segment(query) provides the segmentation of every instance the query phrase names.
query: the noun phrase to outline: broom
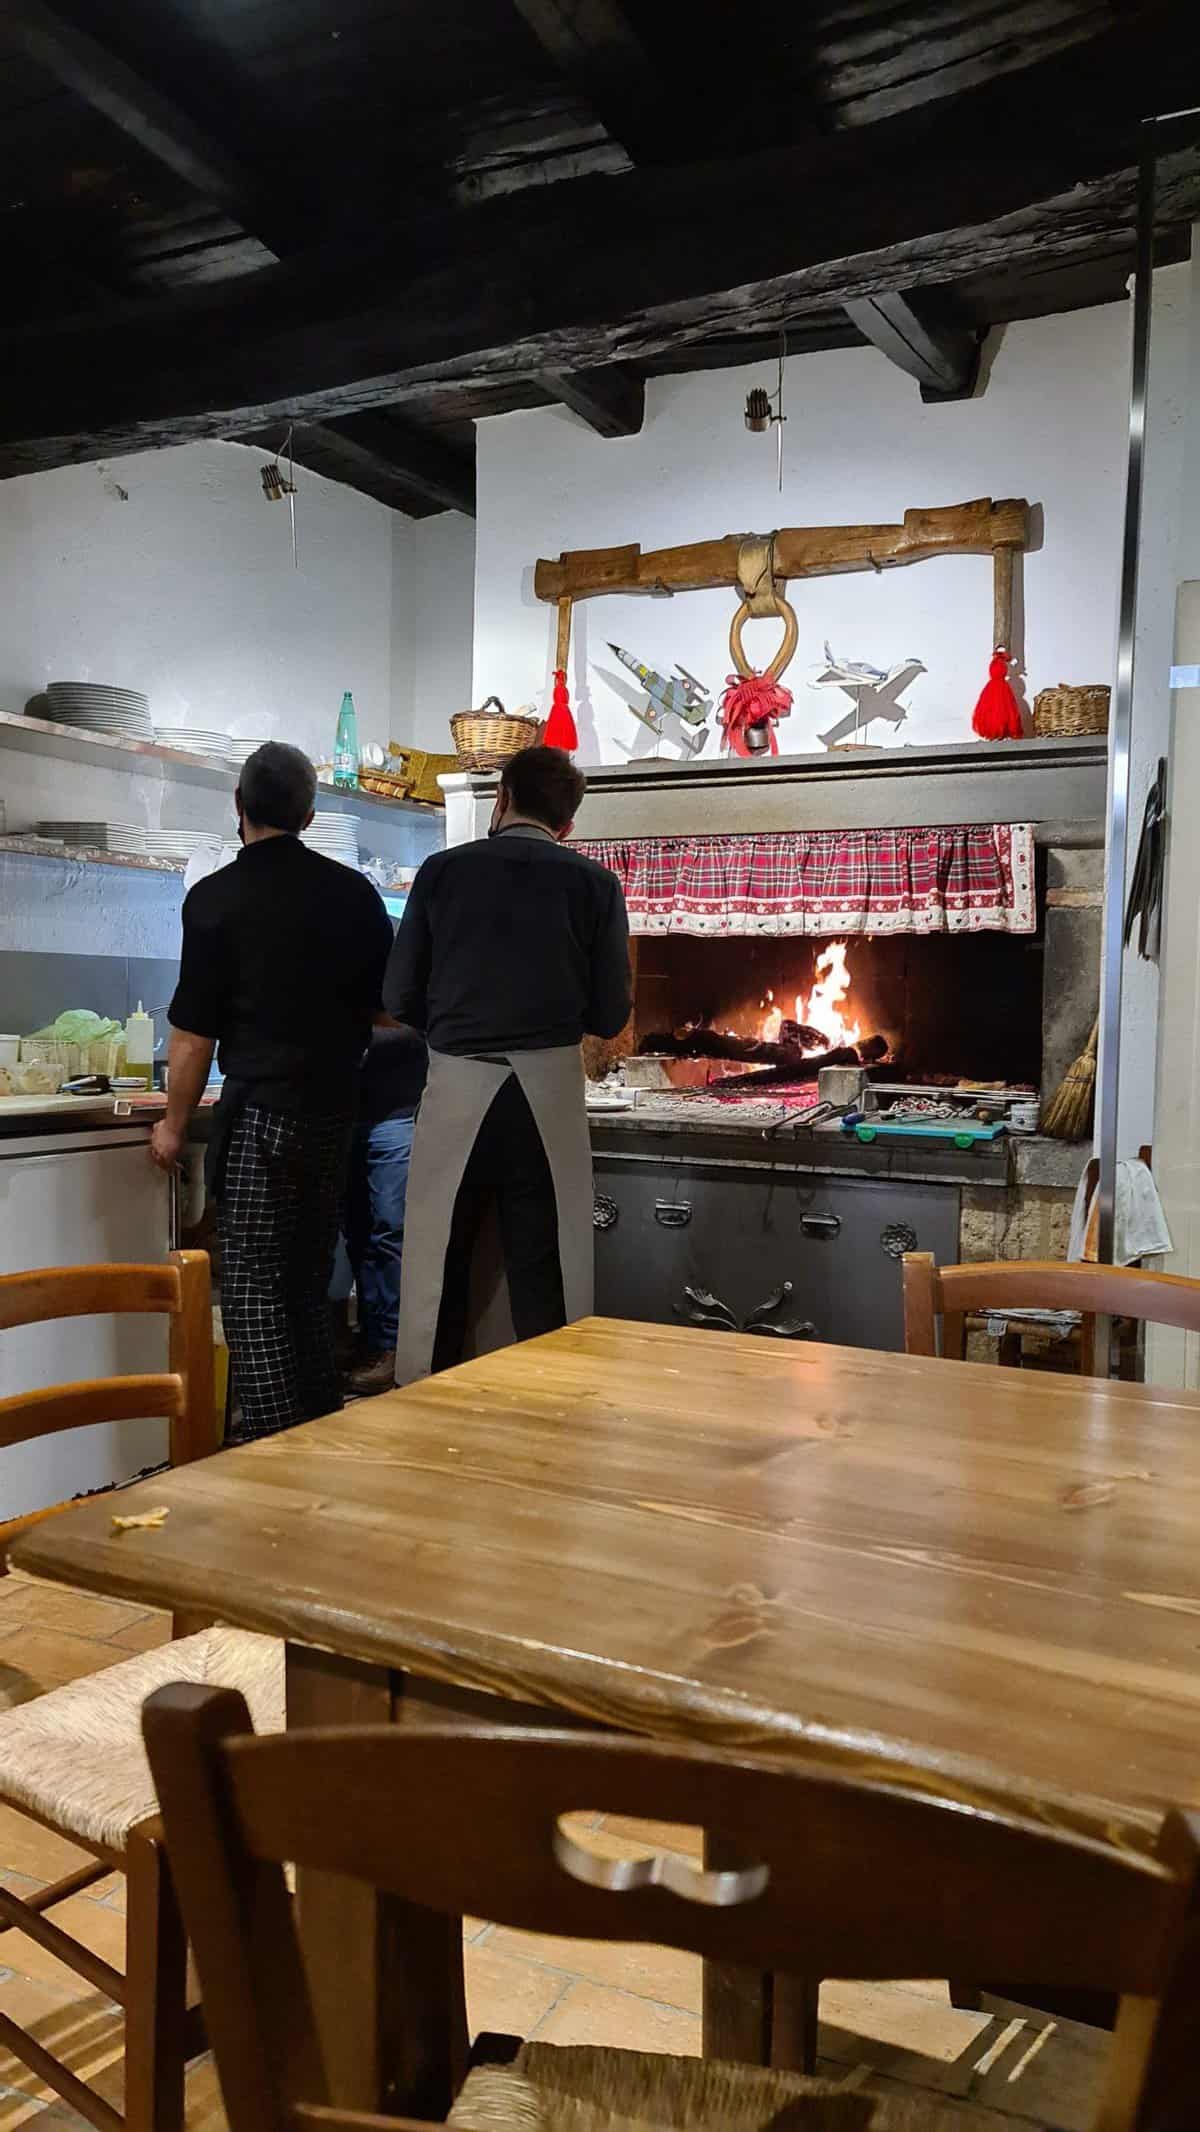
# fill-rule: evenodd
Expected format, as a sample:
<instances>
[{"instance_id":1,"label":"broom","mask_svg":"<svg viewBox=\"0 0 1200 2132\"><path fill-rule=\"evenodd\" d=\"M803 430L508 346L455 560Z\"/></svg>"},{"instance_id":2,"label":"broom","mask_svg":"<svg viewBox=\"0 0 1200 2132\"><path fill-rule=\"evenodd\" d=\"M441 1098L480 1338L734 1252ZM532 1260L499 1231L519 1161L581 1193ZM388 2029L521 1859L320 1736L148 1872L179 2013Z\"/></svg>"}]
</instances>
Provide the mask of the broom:
<instances>
[{"instance_id":1,"label":"broom","mask_svg":"<svg viewBox=\"0 0 1200 2132\"><path fill-rule=\"evenodd\" d=\"M1091 1121L1097 1065L1098 1021L1097 1017L1084 1050L1069 1067L1042 1117L1042 1131L1049 1136L1075 1142L1084 1137Z\"/></svg>"}]
</instances>

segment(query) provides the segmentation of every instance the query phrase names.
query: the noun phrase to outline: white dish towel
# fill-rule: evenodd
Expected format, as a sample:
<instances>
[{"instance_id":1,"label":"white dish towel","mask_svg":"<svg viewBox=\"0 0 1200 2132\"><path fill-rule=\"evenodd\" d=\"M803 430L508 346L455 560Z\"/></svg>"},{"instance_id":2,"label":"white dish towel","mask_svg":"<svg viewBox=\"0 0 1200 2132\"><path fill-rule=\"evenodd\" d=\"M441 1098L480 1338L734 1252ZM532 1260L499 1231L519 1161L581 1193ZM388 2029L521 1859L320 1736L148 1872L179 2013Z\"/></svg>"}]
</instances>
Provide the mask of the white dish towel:
<instances>
[{"instance_id":1,"label":"white dish towel","mask_svg":"<svg viewBox=\"0 0 1200 2132\"><path fill-rule=\"evenodd\" d=\"M1155 1182L1149 1168L1139 1159L1118 1160L1116 1174L1114 1236L1114 1263L1129 1265L1140 1259L1173 1251L1173 1244ZM1088 1195L1086 1167L1078 1185L1073 1209L1068 1252L1070 1261L1097 1261L1098 1213L1098 1191Z\"/></svg>"}]
</instances>

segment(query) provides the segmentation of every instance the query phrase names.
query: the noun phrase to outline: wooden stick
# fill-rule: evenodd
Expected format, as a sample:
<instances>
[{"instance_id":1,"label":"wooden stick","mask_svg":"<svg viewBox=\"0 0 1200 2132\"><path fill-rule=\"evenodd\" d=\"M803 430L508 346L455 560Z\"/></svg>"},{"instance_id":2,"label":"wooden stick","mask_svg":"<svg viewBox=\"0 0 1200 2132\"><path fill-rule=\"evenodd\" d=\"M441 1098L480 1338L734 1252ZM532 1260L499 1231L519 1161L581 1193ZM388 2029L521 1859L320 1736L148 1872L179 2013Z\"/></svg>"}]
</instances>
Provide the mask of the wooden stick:
<instances>
[{"instance_id":1,"label":"wooden stick","mask_svg":"<svg viewBox=\"0 0 1200 2132\"><path fill-rule=\"evenodd\" d=\"M1006 543L995 548L993 560L994 574L994 617L993 646L997 649L1002 648L1011 654L1014 650L1013 635L1014 561L1015 549L1012 544Z\"/></svg>"},{"instance_id":2,"label":"wooden stick","mask_svg":"<svg viewBox=\"0 0 1200 2132\"><path fill-rule=\"evenodd\" d=\"M566 672L569 653L572 609L572 600L570 596L563 596L558 599L558 611L555 671Z\"/></svg>"},{"instance_id":3,"label":"wooden stick","mask_svg":"<svg viewBox=\"0 0 1200 2132\"><path fill-rule=\"evenodd\" d=\"M986 554L1027 547L1029 506L1024 499L980 499L958 505L906 511L902 524L838 526L782 529L775 534L774 567L777 581L901 565L946 554ZM540 600L560 603L564 600L619 593L709 589L736 585L740 535L644 553L636 543L608 549L564 552L557 560L540 559L535 566L535 593Z\"/></svg>"}]
</instances>

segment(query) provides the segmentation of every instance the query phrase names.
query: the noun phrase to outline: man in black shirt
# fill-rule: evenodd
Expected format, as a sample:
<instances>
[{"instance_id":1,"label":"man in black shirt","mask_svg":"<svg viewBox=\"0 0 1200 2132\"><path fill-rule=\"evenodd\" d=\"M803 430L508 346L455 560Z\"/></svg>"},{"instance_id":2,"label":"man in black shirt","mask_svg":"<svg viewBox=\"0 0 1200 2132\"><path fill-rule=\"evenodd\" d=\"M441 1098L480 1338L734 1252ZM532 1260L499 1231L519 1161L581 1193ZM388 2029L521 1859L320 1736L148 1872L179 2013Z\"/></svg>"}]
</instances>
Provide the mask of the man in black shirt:
<instances>
[{"instance_id":1,"label":"man in black shirt","mask_svg":"<svg viewBox=\"0 0 1200 2132\"><path fill-rule=\"evenodd\" d=\"M514 1336L525 1339L586 1314L591 1306L593 1240L591 1165L580 1043L584 1034L615 1036L627 1022L631 1001L627 917L618 879L566 845L586 780L563 752L536 747L517 754L504 770L489 838L426 859L414 882L385 977L384 1006L397 1020L426 1031L430 1048L429 1080L417 1122L410 1179L396 1374L401 1384ZM485 1250L493 1216L499 1249Z\"/></svg>"},{"instance_id":2,"label":"man in black shirt","mask_svg":"<svg viewBox=\"0 0 1200 2132\"><path fill-rule=\"evenodd\" d=\"M209 1151L209 1187L217 1202L222 1259L221 1311L241 1410L241 1435L257 1437L336 1409L343 1404L326 1301L360 1067L377 1013L393 929L380 897L363 876L304 847L299 834L312 819L317 781L311 763L298 750L271 741L244 764L236 796L242 850L237 860L196 885L184 900L181 974L172 1004L167 1113L153 1134L153 1158L167 1170L177 1163L216 1048L225 1081Z\"/></svg>"}]
</instances>

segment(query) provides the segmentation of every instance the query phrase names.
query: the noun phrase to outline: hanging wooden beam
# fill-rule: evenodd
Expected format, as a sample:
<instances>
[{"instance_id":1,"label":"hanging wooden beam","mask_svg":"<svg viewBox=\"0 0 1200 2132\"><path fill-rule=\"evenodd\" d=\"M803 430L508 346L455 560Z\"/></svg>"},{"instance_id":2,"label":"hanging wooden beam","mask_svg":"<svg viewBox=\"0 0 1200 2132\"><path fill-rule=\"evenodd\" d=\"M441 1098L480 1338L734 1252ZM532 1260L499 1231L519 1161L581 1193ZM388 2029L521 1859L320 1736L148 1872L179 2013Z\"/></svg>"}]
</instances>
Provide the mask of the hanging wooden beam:
<instances>
[{"instance_id":1,"label":"hanging wooden beam","mask_svg":"<svg viewBox=\"0 0 1200 2132\"><path fill-rule=\"evenodd\" d=\"M774 566L777 581L894 567L941 555L990 554L998 559L1028 546L1029 506L1025 499L981 499L958 505L908 510L901 524L840 526L781 529L774 536ZM549 603L604 595L711 589L737 584L738 547L745 535L731 536L643 553L639 545L563 553L557 560L538 560L534 575L535 596Z\"/></svg>"},{"instance_id":2,"label":"hanging wooden beam","mask_svg":"<svg viewBox=\"0 0 1200 2132\"><path fill-rule=\"evenodd\" d=\"M950 325L936 319L919 291L890 290L851 299L844 305L848 318L877 349L919 384L922 401L933 403L969 398L974 391L979 371L981 337L972 329Z\"/></svg>"},{"instance_id":3,"label":"hanging wooden beam","mask_svg":"<svg viewBox=\"0 0 1200 2132\"><path fill-rule=\"evenodd\" d=\"M608 369L543 372L537 380L547 393L578 416L599 435L606 438L625 437L641 433L645 409L645 389L643 381L614 366Z\"/></svg>"}]
</instances>

